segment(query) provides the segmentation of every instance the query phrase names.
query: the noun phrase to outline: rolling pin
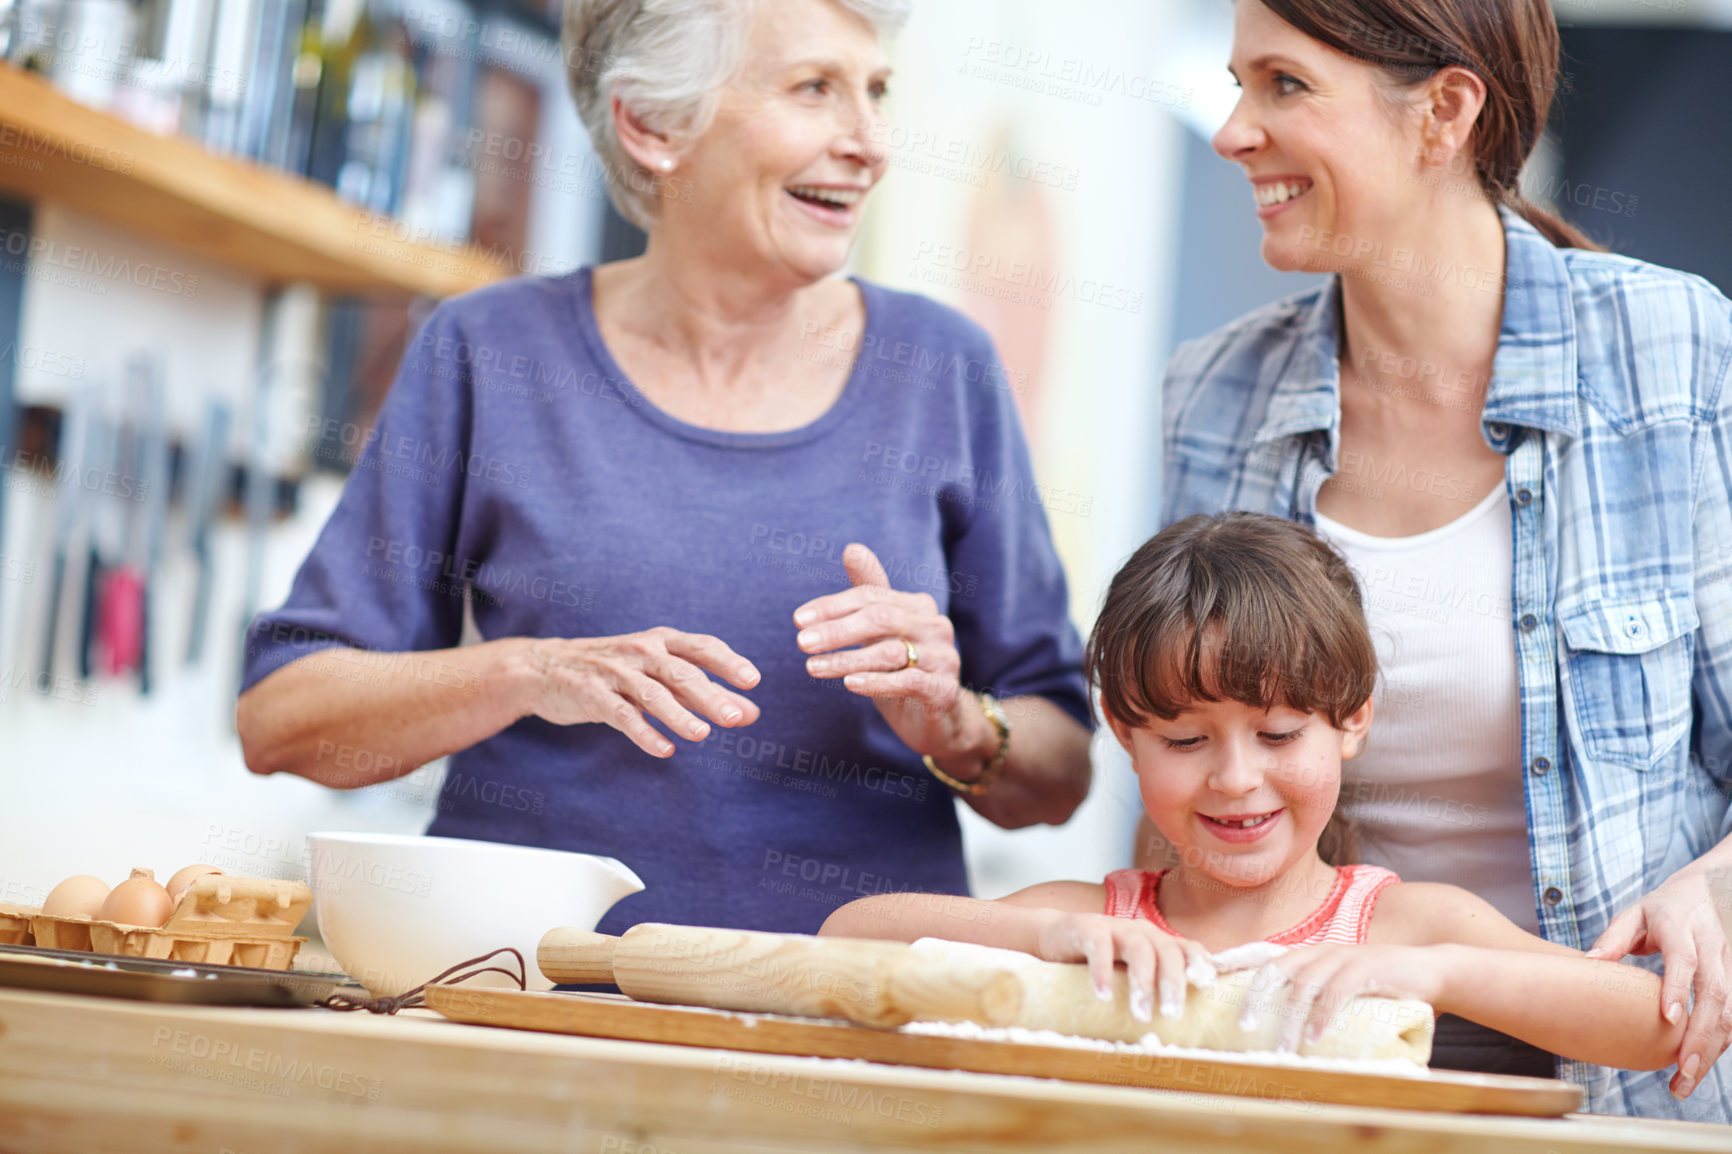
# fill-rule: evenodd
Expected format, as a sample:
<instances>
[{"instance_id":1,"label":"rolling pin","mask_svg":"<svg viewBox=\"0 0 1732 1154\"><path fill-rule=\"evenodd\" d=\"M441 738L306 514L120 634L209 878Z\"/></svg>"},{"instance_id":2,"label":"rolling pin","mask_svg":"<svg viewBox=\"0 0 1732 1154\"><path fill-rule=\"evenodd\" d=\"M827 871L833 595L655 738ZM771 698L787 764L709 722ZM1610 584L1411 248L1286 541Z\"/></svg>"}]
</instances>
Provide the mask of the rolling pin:
<instances>
[{"instance_id":1,"label":"rolling pin","mask_svg":"<svg viewBox=\"0 0 1732 1154\"><path fill-rule=\"evenodd\" d=\"M540 940L536 959L544 976L556 983L614 983L632 999L752 1012L840 1018L864 1025L889 1028L917 1019L1010 1024L1022 1010L1022 983L999 965L922 957L902 943L649 923L641 923L617 937L562 927L551 930Z\"/></svg>"},{"instance_id":2,"label":"rolling pin","mask_svg":"<svg viewBox=\"0 0 1732 1154\"><path fill-rule=\"evenodd\" d=\"M868 1026L896 1027L912 1020L1017 1027L1116 1042L1136 1042L1153 1033L1164 1045L1235 1051L1273 1050L1282 1018L1278 1001L1257 992L1254 970L1227 972L1210 988L1188 987L1181 1017L1140 1020L1130 1013L1126 970L1116 968L1112 998L1096 999L1086 964L1048 962L1013 951L928 939L912 944L644 923L617 938L568 928L551 929L538 944L537 960L544 976L557 983L613 982L633 999L752 1012L841 1018ZM1412 999L1356 997L1337 1013L1322 1038L1300 1042L1300 1055L1330 1058L1404 1058L1423 1064L1429 1059L1433 1029L1432 1007ZM1241 1021L1246 1002L1254 997L1265 1005L1249 1028Z\"/></svg>"},{"instance_id":3,"label":"rolling pin","mask_svg":"<svg viewBox=\"0 0 1732 1154\"><path fill-rule=\"evenodd\" d=\"M1114 969L1112 998L1103 1001L1095 996L1086 964L1048 962L1019 952L926 938L908 948L928 964L984 966L997 965L1017 979L1021 991L1015 1014L1007 1025L1105 1041L1136 1044L1152 1033L1166 1046L1245 1052L1274 1050L1286 1015L1286 994L1259 980L1257 969L1243 968L1221 972L1207 988L1189 983L1179 1018L1154 1013L1149 1021L1138 1019L1130 1012L1128 975L1122 964ZM1412 999L1367 995L1354 997L1336 1011L1321 1038L1299 1042L1300 1056L1327 1058L1403 1058L1424 1065L1430 1057L1435 1015L1427 1003ZM1244 1016L1248 1001L1256 1011L1248 1024ZM973 1019L935 1018L953 1022Z\"/></svg>"}]
</instances>

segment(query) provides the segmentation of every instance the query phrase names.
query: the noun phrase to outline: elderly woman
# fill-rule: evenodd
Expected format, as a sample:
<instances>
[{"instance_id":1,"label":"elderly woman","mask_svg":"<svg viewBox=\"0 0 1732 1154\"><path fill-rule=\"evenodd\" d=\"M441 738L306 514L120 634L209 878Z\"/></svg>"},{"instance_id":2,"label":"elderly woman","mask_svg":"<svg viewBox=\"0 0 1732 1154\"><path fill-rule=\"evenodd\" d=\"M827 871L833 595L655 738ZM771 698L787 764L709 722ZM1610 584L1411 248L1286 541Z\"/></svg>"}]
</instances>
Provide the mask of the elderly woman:
<instances>
[{"instance_id":1,"label":"elderly woman","mask_svg":"<svg viewBox=\"0 0 1732 1154\"><path fill-rule=\"evenodd\" d=\"M1688 1021L1674 1073L1623 1071L1571 1062L1455 1020L1438 1023L1441 1063L1563 1076L1583 1085L1590 1110L1732 1122L1732 1080L1715 1061L1727 1045L1732 957L1714 893L1732 869L1732 587L1726 579L1732 517L1727 478L1732 468L1732 304L1700 278L1599 252L1577 231L1522 199L1515 179L1545 125L1558 65L1558 31L1543 0L1237 0L1231 70L1243 93L1213 145L1245 172L1271 266L1334 273L1323 287L1269 306L1177 351L1167 372L1165 519L1233 507L1314 523L1360 572L1383 672L1369 744L1344 779L1340 807L1360 828L1364 859L1411 881L1445 880L1478 892L1524 929L1600 956L1659 955L1665 976L1655 1014Z\"/></svg>"},{"instance_id":2,"label":"elderly woman","mask_svg":"<svg viewBox=\"0 0 1732 1154\"><path fill-rule=\"evenodd\" d=\"M647 920L814 932L831 910L867 891L967 892L954 796L1004 827L1066 820L1088 790L1088 703L1061 570L1033 489L1026 446L991 343L980 329L935 302L838 277L886 158L876 150L889 71L879 43L906 15L898 0L567 0L564 48L579 109L610 176L615 204L649 233L645 256L556 278L520 277L442 304L410 347L366 451L283 607L254 624L237 717L248 767L351 788L451 755L432 833L617 856L648 884L607 915L606 932ZM466 609L484 641L459 647Z\"/></svg>"}]
</instances>

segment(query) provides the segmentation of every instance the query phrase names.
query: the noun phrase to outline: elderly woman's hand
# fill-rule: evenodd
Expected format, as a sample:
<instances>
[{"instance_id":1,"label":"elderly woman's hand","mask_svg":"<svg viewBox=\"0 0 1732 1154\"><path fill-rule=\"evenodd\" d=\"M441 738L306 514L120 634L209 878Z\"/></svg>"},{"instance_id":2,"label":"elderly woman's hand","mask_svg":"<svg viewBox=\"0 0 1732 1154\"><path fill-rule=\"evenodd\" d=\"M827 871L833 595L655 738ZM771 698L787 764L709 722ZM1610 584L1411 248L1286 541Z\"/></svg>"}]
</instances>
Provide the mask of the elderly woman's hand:
<instances>
[{"instance_id":1,"label":"elderly woman's hand","mask_svg":"<svg viewBox=\"0 0 1732 1154\"><path fill-rule=\"evenodd\" d=\"M1663 953L1664 970L1661 999L1661 1014L1674 1023L1684 1014L1692 986L1696 997L1677 1056L1678 1069L1669 1086L1676 1098L1687 1098L1703 1075L1725 1051L1732 1036L1732 1008L1727 999L1732 976L1732 950L1720 910L1729 900L1725 869L1698 861L1678 871L1658 888L1614 917L1588 954L1616 960L1630 954Z\"/></svg>"},{"instance_id":2,"label":"elderly woman's hand","mask_svg":"<svg viewBox=\"0 0 1732 1154\"><path fill-rule=\"evenodd\" d=\"M698 712L727 728L756 722L760 711L751 701L709 680L712 673L745 690L757 685L760 675L755 667L716 637L657 627L638 633L597 638L539 639L530 644L530 661L538 676L531 712L555 724L604 723L622 732L647 753L662 758L673 756L674 746L644 718L647 711L677 735L697 742L706 739L711 729Z\"/></svg>"},{"instance_id":3,"label":"elderly woman's hand","mask_svg":"<svg viewBox=\"0 0 1732 1154\"><path fill-rule=\"evenodd\" d=\"M893 729L915 752L941 758L967 751L979 726L987 725L979 708L959 691L960 656L955 646L954 627L929 594L895 591L881 562L865 545L849 544L842 559L854 588L807 602L795 611L799 647L808 654L807 671L819 679L843 678L847 689L872 699Z\"/></svg>"}]
</instances>

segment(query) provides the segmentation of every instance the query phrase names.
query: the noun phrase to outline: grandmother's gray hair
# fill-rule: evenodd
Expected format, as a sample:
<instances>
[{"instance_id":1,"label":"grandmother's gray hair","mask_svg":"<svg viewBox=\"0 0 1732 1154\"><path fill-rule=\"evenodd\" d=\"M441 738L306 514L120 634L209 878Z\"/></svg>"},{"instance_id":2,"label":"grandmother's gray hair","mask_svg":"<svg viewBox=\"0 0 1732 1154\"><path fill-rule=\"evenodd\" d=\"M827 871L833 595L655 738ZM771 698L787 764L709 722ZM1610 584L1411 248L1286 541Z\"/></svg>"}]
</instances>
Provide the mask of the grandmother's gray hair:
<instances>
[{"instance_id":1,"label":"grandmother's gray hair","mask_svg":"<svg viewBox=\"0 0 1732 1154\"><path fill-rule=\"evenodd\" d=\"M647 229L655 212L658 178L633 159L618 139L612 112L614 95L642 122L656 131L690 137L703 133L714 116L721 88L733 77L743 62L747 28L755 0L565 0L561 42L568 84L593 145L602 162L612 200L624 217ZM881 36L894 35L907 20L913 0L833 0L872 25Z\"/></svg>"}]
</instances>

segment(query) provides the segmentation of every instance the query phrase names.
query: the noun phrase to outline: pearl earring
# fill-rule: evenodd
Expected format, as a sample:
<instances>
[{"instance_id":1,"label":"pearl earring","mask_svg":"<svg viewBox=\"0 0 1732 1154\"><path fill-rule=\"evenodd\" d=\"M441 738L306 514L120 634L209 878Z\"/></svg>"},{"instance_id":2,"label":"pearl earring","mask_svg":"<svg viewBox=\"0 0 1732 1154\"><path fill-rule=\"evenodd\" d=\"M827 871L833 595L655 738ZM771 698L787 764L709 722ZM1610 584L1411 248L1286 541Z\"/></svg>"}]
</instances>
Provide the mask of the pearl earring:
<instances>
[{"instance_id":1,"label":"pearl earring","mask_svg":"<svg viewBox=\"0 0 1732 1154\"><path fill-rule=\"evenodd\" d=\"M673 159L664 157L659 161L658 166L661 171L665 173L673 170L675 163Z\"/></svg>"}]
</instances>

